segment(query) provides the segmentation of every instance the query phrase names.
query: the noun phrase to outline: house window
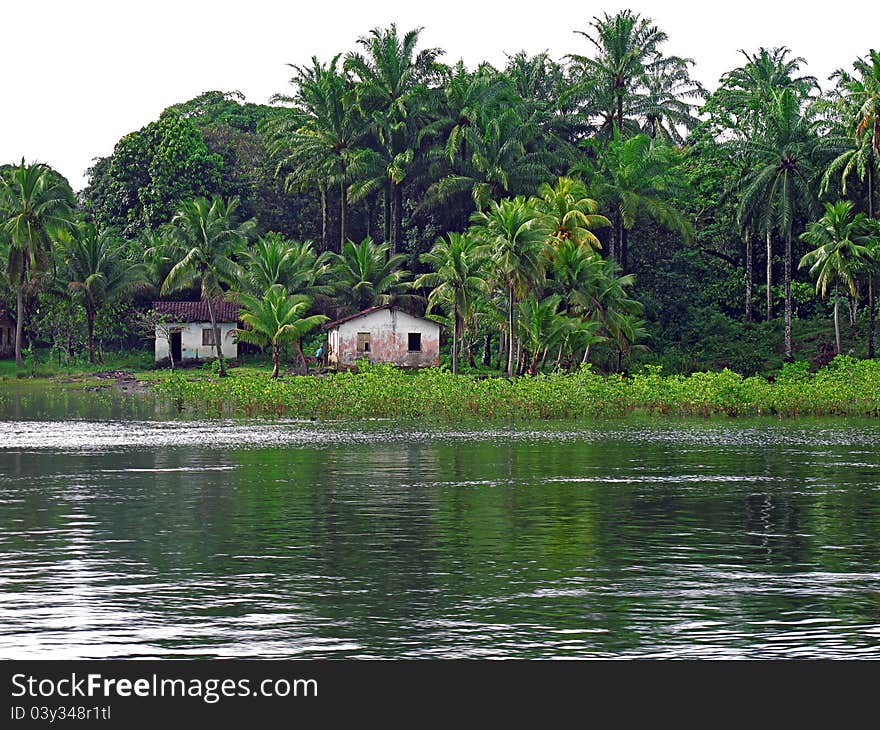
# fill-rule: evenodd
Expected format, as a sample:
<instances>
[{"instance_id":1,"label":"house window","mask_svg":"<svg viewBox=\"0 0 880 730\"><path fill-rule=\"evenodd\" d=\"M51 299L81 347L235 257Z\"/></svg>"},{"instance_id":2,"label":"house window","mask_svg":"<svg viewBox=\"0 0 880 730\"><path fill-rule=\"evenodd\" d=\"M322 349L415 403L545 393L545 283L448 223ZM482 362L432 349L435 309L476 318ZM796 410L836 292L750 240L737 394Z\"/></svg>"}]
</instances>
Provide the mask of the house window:
<instances>
[{"instance_id":1,"label":"house window","mask_svg":"<svg viewBox=\"0 0 880 730\"><path fill-rule=\"evenodd\" d=\"M421 333L408 333L408 351L413 352L422 352L421 339Z\"/></svg>"},{"instance_id":2,"label":"house window","mask_svg":"<svg viewBox=\"0 0 880 730\"><path fill-rule=\"evenodd\" d=\"M216 344L214 334L214 328L204 328L202 331L202 346L213 346Z\"/></svg>"},{"instance_id":3,"label":"house window","mask_svg":"<svg viewBox=\"0 0 880 730\"><path fill-rule=\"evenodd\" d=\"M357 351L363 353L367 353L371 351L371 334L368 332L359 332L357 335Z\"/></svg>"}]
</instances>

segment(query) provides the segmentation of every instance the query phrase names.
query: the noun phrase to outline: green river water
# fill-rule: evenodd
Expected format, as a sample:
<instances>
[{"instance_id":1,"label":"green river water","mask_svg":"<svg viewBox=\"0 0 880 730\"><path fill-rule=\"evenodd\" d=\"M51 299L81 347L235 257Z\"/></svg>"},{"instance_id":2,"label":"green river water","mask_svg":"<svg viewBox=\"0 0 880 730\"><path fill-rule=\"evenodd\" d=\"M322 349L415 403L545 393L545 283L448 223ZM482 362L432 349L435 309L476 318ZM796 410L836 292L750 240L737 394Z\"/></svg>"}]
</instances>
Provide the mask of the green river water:
<instances>
[{"instance_id":1,"label":"green river water","mask_svg":"<svg viewBox=\"0 0 880 730\"><path fill-rule=\"evenodd\" d=\"M486 658L621 657L880 657L880 425L876 421L623 419L596 423L430 426L389 422L203 421L169 418L150 402L101 393L50 393L0 382L0 658L189 657L315 658L320 657Z\"/></svg>"}]
</instances>

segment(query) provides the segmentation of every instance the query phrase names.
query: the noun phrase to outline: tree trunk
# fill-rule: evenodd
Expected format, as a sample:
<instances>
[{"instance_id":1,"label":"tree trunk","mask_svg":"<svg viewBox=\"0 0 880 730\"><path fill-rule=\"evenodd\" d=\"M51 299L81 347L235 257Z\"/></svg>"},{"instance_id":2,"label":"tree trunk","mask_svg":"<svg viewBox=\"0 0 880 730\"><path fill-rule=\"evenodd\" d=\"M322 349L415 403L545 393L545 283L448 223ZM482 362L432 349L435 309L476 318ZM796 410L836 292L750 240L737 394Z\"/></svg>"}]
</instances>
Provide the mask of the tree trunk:
<instances>
[{"instance_id":1,"label":"tree trunk","mask_svg":"<svg viewBox=\"0 0 880 730\"><path fill-rule=\"evenodd\" d=\"M771 232L769 229L766 234L766 257L767 261L766 270L766 321L771 321L773 313L772 298L772 237Z\"/></svg>"},{"instance_id":2,"label":"tree trunk","mask_svg":"<svg viewBox=\"0 0 880 730\"><path fill-rule=\"evenodd\" d=\"M752 298L753 276L753 263L752 240L751 233L746 238L746 270L745 293L745 322L752 322Z\"/></svg>"},{"instance_id":3,"label":"tree trunk","mask_svg":"<svg viewBox=\"0 0 880 730\"><path fill-rule=\"evenodd\" d=\"M372 205L368 196L364 201L366 217L366 227L365 234L367 238L371 238L372 226Z\"/></svg>"},{"instance_id":4,"label":"tree trunk","mask_svg":"<svg viewBox=\"0 0 880 730\"><path fill-rule=\"evenodd\" d=\"M452 349L452 373L457 376L458 373L458 350L459 328L459 319L457 306L453 306L453 326Z\"/></svg>"},{"instance_id":5,"label":"tree trunk","mask_svg":"<svg viewBox=\"0 0 880 730\"><path fill-rule=\"evenodd\" d=\"M834 307L833 312L835 336L836 354L841 354L841 342L839 322L839 285L837 281L835 281L834 300Z\"/></svg>"},{"instance_id":6,"label":"tree trunk","mask_svg":"<svg viewBox=\"0 0 880 730\"><path fill-rule=\"evenodd\" d=\"M482 359L482 365L485 367L489 367L491 364L491 333L486 333L484 341L484 345Z\"/></svg>"},{"instance_id":7,"label":"tree trunk","mask_svg":"<svg viewBox=\"0 0 880 730\"><path fill-rule=\"evenodd\" d=\"M617 94L617 122L620 138L623 139L623 92Z\"/></svg>"},{"instance_id":8,"label":"tree trunk","mask_svg":"<svg viewBox=\"0 0 880 730\"><path fill-rule=\"evenodd\" d=\"M292 346L294 351L294 359L297 365L297 373L300 375L307 375L308 371L308 366L298 339L294 339L292 342Z\"/></svg>"},{"instance_id":9,"label":"tree trunk","mask_svg":"<svg viewBox=\"0 0 880 730\"><path fill-rule=\"evenodd\" d=\"M791 288L792 254L791 229L791 225L789 225L786 232L784 272L785 296L785 319L784 342L785 358L790 361L792 357L792 334L791 327L792 311Z\"/></svg>"},{"instance_id":10,"label":"tree trunk","mask_svg":"<svg viewBox=\"0 0 880 730\"><path fill-rule=\"evenodd\" d=\"M508 286L508 341L507 364L506 371L507 377L511 377L513 373L514 361L514 291L512 286Z\"/></svg>"},{"instance_id":11,"label":"tree trunk","mask_svg":"<svg viewBox=\"0 0 880 730\"><path fill-rule=\"evenodd\" d=\"M271 376L271 378L275 379L279 377L280 363L280 347L277 343L273 343L272 354L273 370Z\"/></svg>"},{"instance_id":12,"label":"tree trunk","mask_svg":"<svg viewBox=\"0 0 880 730\"><path fill-rule=\"evenodd\" d=\"M326 190L322 187L320 188L321 208L321 218L322 222L321 235L321 251L327 251L327 201Z\"/></svg>"},{"instance_id":13,"label":"tree trunk","mask_svg":"<svg viewBox=\"0 0 880 730\"><path fill-rule=\"evenodd\" d=\"M16 313L15 360L16 358L16 367L23 367L22 350L22 341L24 314L24 289L26 278L25 274L26 268L26 260L24 252L22 252L21 271L17 291L16 304L17 308Z\"/></svg>"},{"instance_id":14,"label":"tree trunk","mask_svg":"<svg viewBox=\"0 0 880 730\"><path fill-rule=\"evenodd\" d=\"M396 183L393 188L393 197L392 220L393 225L392 232L392 238L391 255L396 254L399 250L401 242L402 234L402 185Z\"/></svg>"},{"instance_id":15,"label":"tree trunk","mask_svg":"<svg viewBox=\"0 0 880 730\"><path fill-rule=\"evenodd\" d=\"M347 195L344 183L340 182L340 232L339 253L342 253L344 244L346 240L347 201Z\"/></svg>"},{"instance_id":16,"label":"tree trunk","mask_svg":"<svg viewBox=\"0 0 880 730\"><path fill-rule=\"evenodd\" d=\"M391 197L390 188L386 187L384 191L384 221L383 219L384 237L383 242L388 242L391 238Z\"/></svg>"},{"instance_id":17,"label":"tree trunk","mask_svg":"<svg viewBox=\"0 0 880 730\"><path fill-rule=\"evenodd\" d=\"M621 268L621 273L626 274L628 267L628 234L627 230L621 222L621 237L620 241L619 260Z\"/></svg>"},{"instance_id":18,"label":"tree trunk","mask_svg":"<svg viewBox=\"0 0 880 730\"><path fill-rule=\"evenodd\" d=\"M95 313L88 307L86 307L87 331L88 353L88 362L93 365L95 361L94 334L94 323Z\"/></svg>"},{"instance_id":19,"label":"tree trunk","mask_svg":"<svg viewBox=\"0 0 880 730\"><path fill-rule=\"evenodd\" d=\"M215 346L218 358L219 365L219 369L218 373L219 377L226 377L226 371L222 351L222 347L219 328L216 323L216 317L213 300L209 296L206 297L212 329L214 334Z\"/></svg>"}]
</instances>

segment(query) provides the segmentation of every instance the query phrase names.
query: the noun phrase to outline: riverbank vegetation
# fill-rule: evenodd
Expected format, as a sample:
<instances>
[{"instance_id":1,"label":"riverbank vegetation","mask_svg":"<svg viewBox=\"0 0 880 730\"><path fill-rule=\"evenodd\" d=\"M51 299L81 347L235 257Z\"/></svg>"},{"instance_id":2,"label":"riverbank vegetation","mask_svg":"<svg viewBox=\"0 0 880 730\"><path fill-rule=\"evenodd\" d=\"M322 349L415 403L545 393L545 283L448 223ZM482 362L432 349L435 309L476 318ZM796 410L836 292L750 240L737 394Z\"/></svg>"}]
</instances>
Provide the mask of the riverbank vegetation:
<instances>
[{"instance_id":1,"label":"riverbank vegetation","mask_svg":"<svg viewBox=\"0 0 880 730\"><path fill-rule=\"evenodd\" d=\"M675 394L704 378L737 383L747 411L776 412L776 390L797 359L817 370L839 353L875 357L876 284L880 247L876 194L880 141L880 54L857 48L828 81L805 75L806 61L783 46L751 50L708 91L693 79L693 61L669 52L670 39L645 16L626 11L598 16L574 31L583 51L560 58L513 53L504 68L445 63L442 49L423 47L419 29L373 28L347 51L294 67L290 86L266 105L247 103L237 94L212 91L164 110L157 120L119 140L110 156L94 163L87 188L75 195L65 179L45 165L23 161L0 166L0 309L15 319L13 350L19 375L33 362L92 363L150 347L153 299L226 297L242 301L252 334L242 338L271 350L275 376L290 363L304 371L303 345L320 322L390 301L445 323L444 361L453 373L506 374L511 381L462 379L463 403L509 391L558 396L578 413L628 401L647 364L661 368ZM333 387L369 388L342 377L272 385L252 409L289 408L287 393L298 392L323 415L334 412ZM238 377L227 386L190 384L183 374L171 380L184 388L206 388L247 410ZM383 375L391 387L431 388L447 374ZM561 391L611 387L615 387L590 405ZM633 380L599 379L601 374L629 373ZM828 382L822 369L803 389ZM218 345L218 377L227 374ZM687 395L672 410L691 408ZM774 383L749 376L778 375Z\"/></svg>"},{"instance_id":2,"label":"riverbank vegetation","mask_svg":"<svg viewBox=\"0 0 880 730\"><path fill-rule=\"evenodd\" d=\"M804 362L786 364L773 381L760 376L743 377L729 370L663 376L658 366L646 366L643 371L630 375L596 373L589 364L574 372L512 378L454 375L447 369L430 369L411 374L388 365L363 365L358 373L348 371L324 376L306 376L272 380L264 374L234 373L228 378L193 377L179 371L154 381L154 390L170 408L200 416L249 416L330 419L396 418L433 421L474 419L487 420L575 419L640 414L703 416L735 416L768 415L783 417L843 415L852 416L880 416L880 363L840 356L812 375Z\"/></svg>"}]
</instances>

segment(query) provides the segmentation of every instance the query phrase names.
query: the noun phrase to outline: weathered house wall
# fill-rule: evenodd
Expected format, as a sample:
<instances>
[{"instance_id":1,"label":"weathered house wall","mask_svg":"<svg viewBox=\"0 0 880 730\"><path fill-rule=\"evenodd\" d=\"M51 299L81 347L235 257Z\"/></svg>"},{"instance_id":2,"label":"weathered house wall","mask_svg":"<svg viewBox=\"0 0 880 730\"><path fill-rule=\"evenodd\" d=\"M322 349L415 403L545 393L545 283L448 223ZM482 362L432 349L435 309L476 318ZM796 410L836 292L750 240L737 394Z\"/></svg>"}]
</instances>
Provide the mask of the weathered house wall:
<instances>
[{"instance_id":1,"label":"weathered house wall","mask_svg":"<svg viewBox=\"0 0 880 730\"><path fill-rule=\"evenodd\" d=\"M439 324L392 308L382 308L342 322L328 330L329 362L338 366L353 365L359 359L366 358L372 363L391 363L406 367L418 367L435 366L439 364ZM419 349L411 349L411 345L418 345Z\"/></svg>"},{"instance_id":2,"label":"weathered house wall","mask_svg":"<svg viewBox=\"0 0 880 730\"><path fill-rule=\"evenodd\" d=\"M204 338L203 330L211 330L211 322L194 322L177 324L170 323L157 327L155 339L155 358L156 362L168 359L170 355L170 346L168 335L178 330L181 334L181 360L207 360L216 359L216 347L212 344L207 345L203 344ZM225 358L237 359L237 344L234 333L236 323L218 323L221 339L221 350Z\"/></svg>"}]
</instances>

